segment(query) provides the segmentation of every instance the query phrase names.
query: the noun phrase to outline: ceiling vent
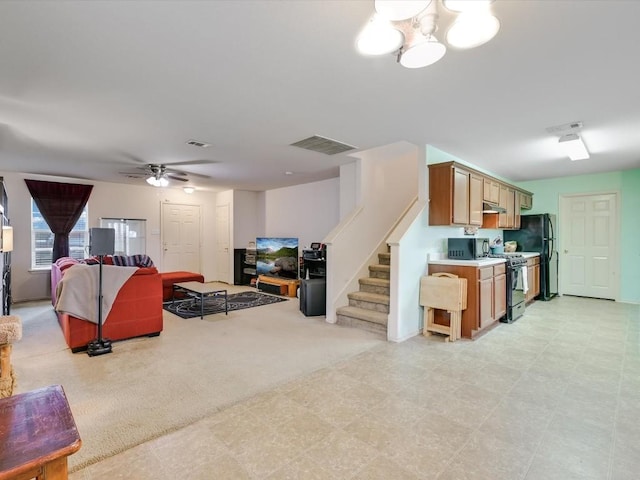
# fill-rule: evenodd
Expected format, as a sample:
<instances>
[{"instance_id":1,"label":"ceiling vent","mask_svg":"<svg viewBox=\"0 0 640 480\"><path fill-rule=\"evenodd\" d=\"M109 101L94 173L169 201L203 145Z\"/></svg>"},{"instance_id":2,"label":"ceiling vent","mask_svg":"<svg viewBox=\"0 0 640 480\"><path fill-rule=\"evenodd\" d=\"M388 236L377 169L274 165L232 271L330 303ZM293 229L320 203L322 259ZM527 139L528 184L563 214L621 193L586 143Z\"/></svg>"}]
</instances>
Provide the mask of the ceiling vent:
<instances>
[{"instance_id":1,"label":"ceiling vent","mask_svg":"<svg viewBox=\"0 0 640 480\"><path fill-rule=\"evenodd\" d=\"M356 147L342 143L320 136L315 135L313 136L291 144L293 146L317 152L323 153L327 155L332 155L356 149Z\"/></svg>"},{"instance_id":2,"label":"ceiling vent","mask_svg":"<svg viewBox=\"0 0 640 480\"><path fill-rule=\"evenodd\" d=\"M194 140L188 140L186 143L186 144L202 148L207 148L212 146L211 144Z\"/></svg>"},{"instance_id":3,"label":"ceiling vent","mask_svg":"<svg viewBox=\"0 0 640 480\"><path fill-rule=\"evenodd\" d=\"M579 121L575 121L577 122L573 122L557 126L547 127L546 130L549 134L560 134L574 132L579 131L583 127L583 123Z\"/></svg>"}]
</instances>

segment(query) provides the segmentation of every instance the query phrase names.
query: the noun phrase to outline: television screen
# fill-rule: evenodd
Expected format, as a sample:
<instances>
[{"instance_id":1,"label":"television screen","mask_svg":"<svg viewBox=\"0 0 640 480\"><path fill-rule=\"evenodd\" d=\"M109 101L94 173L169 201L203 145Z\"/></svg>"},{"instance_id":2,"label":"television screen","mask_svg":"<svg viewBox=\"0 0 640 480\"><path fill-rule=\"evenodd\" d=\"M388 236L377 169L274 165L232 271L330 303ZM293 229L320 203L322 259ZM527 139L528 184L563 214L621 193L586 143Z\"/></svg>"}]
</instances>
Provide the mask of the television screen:
<instances>
[{"instance_id":1,"label":"television screen","mask_svg":"<svg viewBox=\"0 0 640 480\"><path fill-rule=\"evenodd\" d=\"M297 279L299 271L298 238L262 237L256 238L256 267L258 275L267 275L286 278Z\"/></svg>"}]
</instances>

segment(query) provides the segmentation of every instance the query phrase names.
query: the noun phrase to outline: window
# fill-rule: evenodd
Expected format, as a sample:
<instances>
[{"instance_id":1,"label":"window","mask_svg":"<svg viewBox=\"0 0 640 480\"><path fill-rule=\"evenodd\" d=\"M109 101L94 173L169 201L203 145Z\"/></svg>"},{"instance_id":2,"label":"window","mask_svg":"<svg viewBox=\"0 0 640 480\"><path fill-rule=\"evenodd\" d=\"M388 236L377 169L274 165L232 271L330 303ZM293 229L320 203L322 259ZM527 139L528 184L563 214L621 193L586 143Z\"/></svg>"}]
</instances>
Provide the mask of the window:
<instances>
[{"instance_id":1,"label":"window","mask_svg":"<svg viewBox=\"0 0 640 480\"><path fill-rule=\"evenodd\" d=\"M32 258L31 265L32 269L49 269L52 262L52 256L54 236L41 214L32 198L31 206L32 244L31 243ZM86 257L85 253L88 246L88 207L85 205L82 213L76 224L70 233L69 238L69 256L79 260Z\"/></svg>"},{"instance_id":2,"label":"window","mask_svg":"<svg viewBox=\"0 0 640 480\"><path fill-rule=\"evenodd\" d=\"M145 236L146 228L146 220L142 219L129 219L101 218L100 225L103 228L111 228L115 229L115 255L125 255L146 254L146 240Z\"/></svg>"}]
</instances>

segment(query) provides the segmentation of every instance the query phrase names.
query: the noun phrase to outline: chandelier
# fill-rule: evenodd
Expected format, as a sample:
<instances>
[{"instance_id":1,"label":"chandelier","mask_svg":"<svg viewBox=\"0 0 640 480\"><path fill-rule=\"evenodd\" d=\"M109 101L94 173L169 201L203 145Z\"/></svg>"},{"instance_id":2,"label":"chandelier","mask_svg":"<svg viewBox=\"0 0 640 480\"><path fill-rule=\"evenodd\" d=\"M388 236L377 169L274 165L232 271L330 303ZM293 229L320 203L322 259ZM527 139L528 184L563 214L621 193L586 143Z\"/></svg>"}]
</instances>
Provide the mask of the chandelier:
<instances>
[{"instance_id":1,"label":"chandelier","mask_svg":"<svg viewBox=\"0 0 640 480\"><path fill-rule=\"evenodd\" d=\"M447 47L436 38L435 34L438 30L438 0L375 0L375 13L358 37L356 43L358 51L365 55L380 55L393 53L401 65L408 68L421 68L435 63L445 55ZM497 33L500 27L499 21L491 12L492 0L439 0L446 9L458 15L444 35L447 44L454 48L465 49L477 47L491 40Z\"/></svg>"}]
</instances>

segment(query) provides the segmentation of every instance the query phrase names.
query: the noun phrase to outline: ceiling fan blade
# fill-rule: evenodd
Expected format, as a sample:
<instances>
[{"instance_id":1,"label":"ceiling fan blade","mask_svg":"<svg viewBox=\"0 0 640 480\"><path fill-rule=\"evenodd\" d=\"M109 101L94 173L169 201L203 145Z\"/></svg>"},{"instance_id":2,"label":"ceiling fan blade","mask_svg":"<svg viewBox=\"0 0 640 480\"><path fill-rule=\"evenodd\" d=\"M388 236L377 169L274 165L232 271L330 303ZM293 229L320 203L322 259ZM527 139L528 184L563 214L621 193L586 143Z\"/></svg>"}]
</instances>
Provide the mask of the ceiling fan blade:
<instances>
[{"instance_id":1,"label":"ceiling fan blade","mask_svg":"<svg viewBox=\"0 0 640 480\"><path fill-rule=\"evenodd\" d=\"M207 159L201 159L197 160L191 160L176 162L167 163L166 165L169 166L182 166L193 165L212 164L219 163L219 161Z\"/></svg>"},{"instance_id":2,"label":"ceiling fan blade","mask_svg":"<svg viewBox=\"0 0 640 480\"><path fill-rule=\"evenodd\" d=\"M170 179L184 182L188 182L189 180L186 178L174 176L173 174L170 174L165 176Z\"/></svg>"}]
</instances>

